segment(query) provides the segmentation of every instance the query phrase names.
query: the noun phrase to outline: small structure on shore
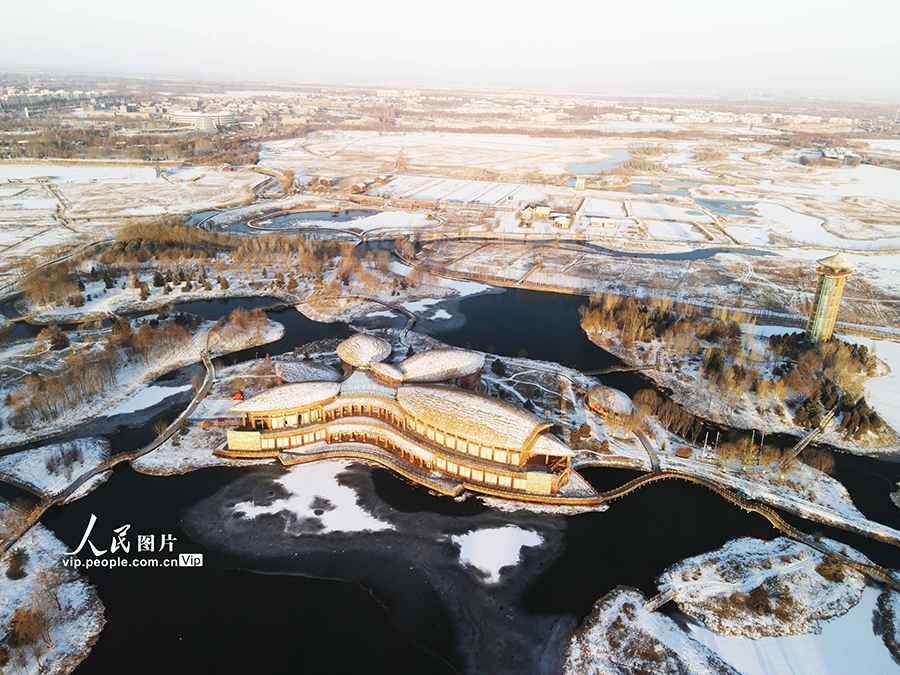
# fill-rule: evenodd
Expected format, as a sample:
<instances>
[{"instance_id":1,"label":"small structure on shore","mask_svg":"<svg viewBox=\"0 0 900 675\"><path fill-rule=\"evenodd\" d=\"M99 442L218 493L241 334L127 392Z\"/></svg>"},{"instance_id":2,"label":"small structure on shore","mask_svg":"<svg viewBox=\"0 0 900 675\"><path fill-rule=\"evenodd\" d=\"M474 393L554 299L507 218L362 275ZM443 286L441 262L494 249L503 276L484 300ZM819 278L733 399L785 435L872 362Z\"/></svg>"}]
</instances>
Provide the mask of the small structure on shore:
<instances>
[{"instance_id":1,"label":"small structure on shore","mask_svg":"<svg viewBox=\"0 0 900 675\"><path fill-rule=\"evenodd\" d=\"M634 406L631 399L622 391L603 385L595 385L588 390L586 401L589 408L609 420L616 426L627 426L634 417Z\"/></svg>"}]
</instances>

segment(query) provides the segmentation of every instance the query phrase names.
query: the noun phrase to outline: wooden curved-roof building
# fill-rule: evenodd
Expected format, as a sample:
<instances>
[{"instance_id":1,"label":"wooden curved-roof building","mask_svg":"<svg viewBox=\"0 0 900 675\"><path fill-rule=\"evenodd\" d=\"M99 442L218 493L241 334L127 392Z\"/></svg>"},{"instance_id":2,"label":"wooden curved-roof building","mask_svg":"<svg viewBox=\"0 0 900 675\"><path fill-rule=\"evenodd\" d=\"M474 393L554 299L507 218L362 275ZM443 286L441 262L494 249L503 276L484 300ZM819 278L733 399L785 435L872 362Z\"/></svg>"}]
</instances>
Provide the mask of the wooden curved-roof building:
<instances>
[{"instance_id":1,"label":"wooden curved-roof building","mask_svg":"<svg viewBox=\"0 0 900 675\"><path fill-rule=\"evenodd\" d=\"M403 409L418 419L436 428L454 431L458 435L483 445L522 450L530 447L540 433L550 428L553 424L517 406L489 397L449 387L414 385L402 386L397 392L397 400Z\"/></svg>"},{"instance_id":2,"label":"wooden curved-roof building","mask_svg":"<svg viewBox=\"0 0 900 675\"><path fill-rule=\"evenodd\" d=\"M569 478L571 450L548 431L553 424L519 406L453 386L433 384L403 384L404 377L464 379L480 371L484 359L458 350L435 350L435 354L414 360L410 371L380 361L390 353L390 346L382 339L362 334L341 343L337 350L345 364L362 364L341 382L300 382L278 386L234 405L232 411L241 413L242 426L229 430L227 448L215 452L228 457L287 457L290 463L309 448L324 450L333 443L361 443L382 448L427 475L440 472L472 489L499 495L522 493L541 495L556 494Z\"/></svg>"},{"instance_id":3,"label":"wooden curved-roof building","mask_svg":"<svg viewBox=\"0 0 900 675\"><path fill-rule=\"evenodd\" d=\"M381 362L391 354L392 348L389 342L376 336L361 333L353 336L341 342L337 348L337 354L343 362L357 369L368 369L371 362Z\"/></svg>"}]
</instances>

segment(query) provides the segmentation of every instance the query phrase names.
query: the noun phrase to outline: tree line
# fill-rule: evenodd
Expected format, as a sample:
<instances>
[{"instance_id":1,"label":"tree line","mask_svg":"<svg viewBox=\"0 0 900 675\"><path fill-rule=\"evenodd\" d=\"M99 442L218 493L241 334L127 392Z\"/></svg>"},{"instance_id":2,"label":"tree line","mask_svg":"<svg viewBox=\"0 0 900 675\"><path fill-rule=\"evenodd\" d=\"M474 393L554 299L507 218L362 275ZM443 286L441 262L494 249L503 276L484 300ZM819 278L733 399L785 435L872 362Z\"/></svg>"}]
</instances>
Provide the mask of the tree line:
<instances>
[{"instance_id":1,"label":"tree line","mask_svg":"<svg viewBox=\"0 0 900 675\"><path fill-rule=\"evenodd\" d=\"M216 134L196 133L172 135L154 134L117 134L113 128L83 128L69 129L53 128L20 135L13 134L0 139L0 154L9 158L100 159L129 159L139 161L174 160L190 160L197 163L208 164L228 163L233 164L252 165L258 163L258 154L261 147L255 139L244 134Z\"/></svg>"}]
</instances>

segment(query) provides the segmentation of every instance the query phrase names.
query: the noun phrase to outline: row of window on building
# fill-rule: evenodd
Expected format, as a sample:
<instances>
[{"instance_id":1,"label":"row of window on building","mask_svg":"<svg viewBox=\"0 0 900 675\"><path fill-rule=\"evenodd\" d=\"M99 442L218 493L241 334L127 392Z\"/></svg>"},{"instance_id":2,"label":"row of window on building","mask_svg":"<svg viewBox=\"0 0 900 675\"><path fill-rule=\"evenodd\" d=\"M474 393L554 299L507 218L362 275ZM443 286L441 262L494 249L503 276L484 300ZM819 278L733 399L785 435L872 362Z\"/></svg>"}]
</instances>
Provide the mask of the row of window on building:
<instances>
[{"instance_id":1,"label":"row of window on building","mask_svg":"<svg viewBox=\"0 0 900 675\"><path fill-rule=\"evenodd\" d=\"M406 428L438 444L460 453L469 455L497 463L521 466L521 453L505 449L482 445L464 438L436 429L411 416L406 417Z\"/></svg>"},{"instance_id":2,"label":"row of window on building","mask_svg":"<svg viewBox=\"0 0 900 675\"><path fill-rule=\"evenodd\" d=\"M439 430L410 415L404 419L395 415L392 411L377 406L361 405L352 405L328 410L324 417L328 419L333 419L358 415L375 417L386 420L399 428L409 430L437 444L462 454L466 454L483 460L506 465L522 466L522 454L516 451L484 445L450 433ZM289 436L261 437L261 449L270 449L295 447L324 439L324 430L310 432ZM297 414L270 418L269 423L271 429L276 430L308 425L323 420L322 408L314 408ZM262 420L255 420L257 429L265 428Z\"/></svg>"},{"instance_id":3,"label":"row of window on building","mask_svg":"<svg viewBox=\"0 0 900 675\"><path fill-rule=\"evenodd\" d=\"M447 460L437 457L434 462L438 469L465 479L509 489L526 490L527 486L527 479L523 478L486 471Z\"/></svg>"}]
</instances>

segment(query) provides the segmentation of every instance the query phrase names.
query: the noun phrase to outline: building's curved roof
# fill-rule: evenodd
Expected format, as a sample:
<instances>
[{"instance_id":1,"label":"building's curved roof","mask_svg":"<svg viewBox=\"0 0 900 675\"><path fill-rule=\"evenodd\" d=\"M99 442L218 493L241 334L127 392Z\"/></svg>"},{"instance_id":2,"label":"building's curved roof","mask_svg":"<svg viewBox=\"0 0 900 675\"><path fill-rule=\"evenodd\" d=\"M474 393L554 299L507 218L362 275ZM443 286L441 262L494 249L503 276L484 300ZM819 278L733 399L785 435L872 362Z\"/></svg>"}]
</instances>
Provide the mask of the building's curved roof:
<instances>
[{"instance_id":1,"label":"building's curved roof","mask_svg":"<svg viewBox=\"0 0 900 675\"><path fill-rule=\"evenodd\" d=\"M547 433L542 433L537 438L530 450L531 454L538 454L552 456L571 456L575 454L569 447L553 436Z\"/></svg>"},{"instance_id":2,"label":"building's curved roof","mask_svg":"<svg viewBox=\"0 0 900 675\"><path fill-rule=\"evenodd\" d=\"M513 449L522 449L537 434L552 424L525 410L499 400L455 388L436 386L409 385L401 387L397 392L397 399L403 409L412 415L435 427L453 433L484 445Z\"/></svg>"},{"instance_id":3,"label":"building's curved roof","mask_svg":"<svg viewBox=\"0 0 900 675\"><path fill-rule=\"evenodd\" d=\"M389 381L398 383L404 381L404 373L396 367L390 364L381 362L374 361L370 363L371 370L379 376Z\"/></svg>"},{"instance_id":4,"label":"building's curved roof","mask_svg":"<svg viewBox=\"0 0 900 675\"><path fill-rule=\"evenodd\" d=\"M484 364L484 356L470 351L443 348L424 351L411 356L400 363L398 367L405 375L405 382L438 382L468 376L480 371Z\"/></svg>"},{"instance_id":5,"label":"building's curved roof","mask_svg":"<svg viewBox=\"0 0 900 675\"><path fill-rule=\"evenodd\" d=\"M340 385L335 382L306 382L280 385L262 392L233 406L230 410L234 412L276 412L287 411L307 407L318 403L327 401L337 396L340 390Z\"/></svg>"},{"instance_id":6,"label":"building's curved roof","mask_svg":"<svg viewBox=\"0 0 900 675\"><path fill-rule=\"evenodd\" d=\"M818 260L817 262L821 265L825 267L848 269L852 269L853 265L839 253L835 254L835 255Z\"/></svg>"},{"instance_id":7,"label":"building's curved roof","mask_svg":"<svg viewBox=\"0 0 900 675\"><path fill-rule=\"evenodd\" d=\"M384 339L364 333L359 333L341 342L337 348L337 353L342 361L354 367L362 369L368 368L371 361L381 362L391 354L391 345Z\"/></svg>"},{"instance_id":8,"label":"building's curved roof","mask_svg":"<svg viewBox=\"0 0 900 675\"><path fill-rule=\"evenodd\" d=\"M275 372L282 381L288 383L319 381L338 381L341 377L341 373L331 367L311 361L274 361Z\"/></svg>"},{"instance_id":9,"label":"building's curved roof","mask_svg":"<svg viewBox=\"0 0 900 675\"><path fill-rule=\"evenodd\" d=\"M633 411L633 404L630 398L624 393L616 389L602 385L595 385L588 390L588 400L590 405L595 408L600 408L623 415L630 415Z\"/></svg>"}]
</instances>

